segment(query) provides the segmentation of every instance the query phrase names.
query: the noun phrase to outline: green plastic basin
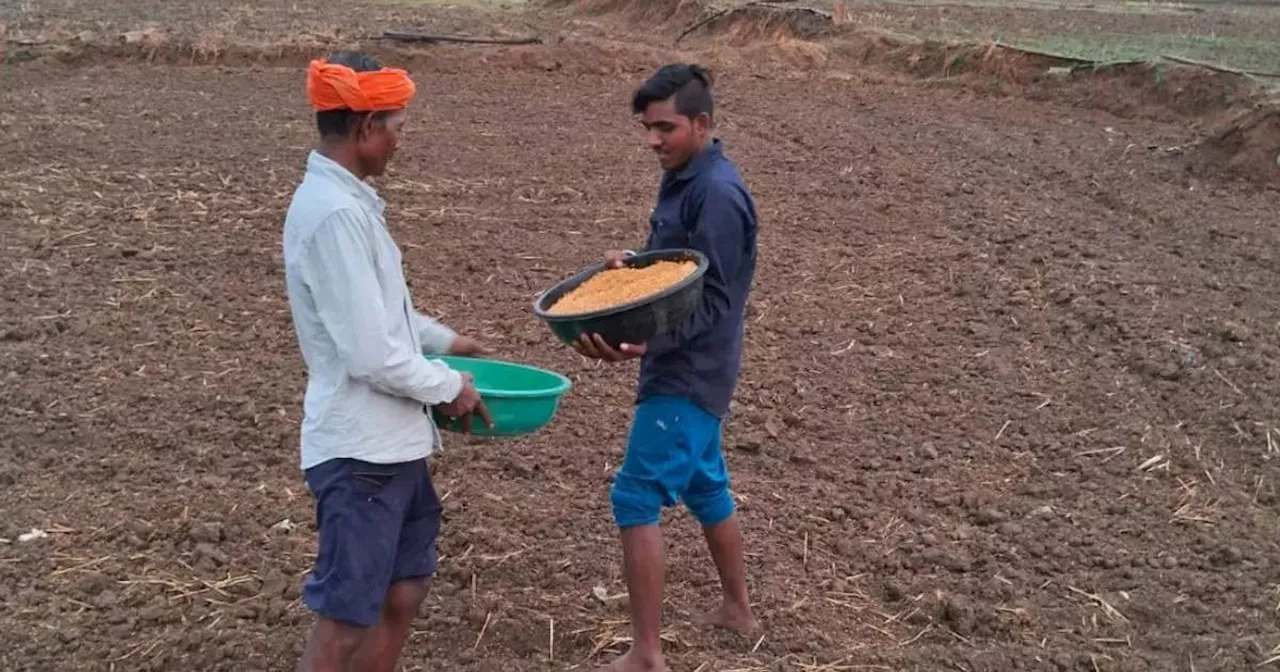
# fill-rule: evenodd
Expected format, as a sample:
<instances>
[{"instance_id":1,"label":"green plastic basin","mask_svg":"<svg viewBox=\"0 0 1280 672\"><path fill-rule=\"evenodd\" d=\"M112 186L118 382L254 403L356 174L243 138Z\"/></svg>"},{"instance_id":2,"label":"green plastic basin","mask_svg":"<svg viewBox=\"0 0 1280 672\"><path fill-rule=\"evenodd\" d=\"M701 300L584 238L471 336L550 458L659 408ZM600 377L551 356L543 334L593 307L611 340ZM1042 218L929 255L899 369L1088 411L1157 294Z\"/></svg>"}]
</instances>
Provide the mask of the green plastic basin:
<instances>
[{"instance_id":1,"label":"green plastic basin","mask_svg":"<svg viewBox=\"0 0 1280 672\"><path fill-rule=\"evenodd\" d=\"M455 370L472 374L476 387L492 417L494 426L488 429L479 418L473 418L471 430L476 436L509 437L533 433L548 425L557 411L560 399L572 386L571 380L561 374L527 365L495 360L453 356L431 355L428 359L441 361ZM460 432L462 428L461 420L451 419L433 408L433 418L442 430Z\"/></svg>"}]
</instances>

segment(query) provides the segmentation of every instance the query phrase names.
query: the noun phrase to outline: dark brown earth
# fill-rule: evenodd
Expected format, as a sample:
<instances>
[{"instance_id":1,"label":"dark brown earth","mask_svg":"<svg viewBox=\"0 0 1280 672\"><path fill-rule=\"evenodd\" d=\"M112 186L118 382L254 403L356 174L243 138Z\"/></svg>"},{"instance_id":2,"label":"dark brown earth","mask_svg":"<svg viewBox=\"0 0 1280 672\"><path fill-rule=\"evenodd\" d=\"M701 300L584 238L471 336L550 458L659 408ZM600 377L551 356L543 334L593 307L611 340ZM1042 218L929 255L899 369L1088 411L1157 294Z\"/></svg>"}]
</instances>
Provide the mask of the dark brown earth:
<instances>
[{"instance_id":1,"label":"dark brown earth","mask_svg":"<svg viewBox=\"0 0 1280 672\"><path fill-rule=\"evenodd\" d=\"M1212 35L1216 37L1271 39L1280 25L1280 17L1275 0L1263 0L1257 3L1223 2L1137 3L1068 0L1051 4L1032 0L1003 3L978 2L973 6L944 1L904 3L847 2L853 22L861 26L885 28L909 33L964 38L998 38L1005 41L1049 35L1088 35L1092 33L1108 33L1118 35ZM817 6L829 7L840 0L818 0Z\"/></svg>"},{"instance_id":2,"label":"dark brown earth","mask_svg":"<svg viewBox=\"0 0 1280 672\"><path fill-rule=\"evenodd\" d=\"M1209 174L1220 173L1246 178L1273 189L1280 189L1280 107L1264 106L1246 112L1215 129L1213 133L1200 142L1193 155L1202 171Z\"/></svg>"},{"instance_id":3,"label":"dark brown earth","mask_svg":"<svg viewBox=\"0 0 1280 672\"><path fill-rule=\"evenodd\" d=\"M1280 194L1203 166L1188 172L1183 149L1200 140L1192 118L1136 116L839 66L759 68L720 53L721 136L751 183L762 213L761 265L750 311L747 362L725 443L746 528L752 591L767 631L761 640L698 632L688 620L716 596L714 573L687 514L668 517L668 652L674 670L1238 671L1259 668L1279 652L1280 545L1277 541L1280 365ZM0 670L291 670L311 619L297 595L315 547L310 501L297 467L297 426L304 380L284 297L278 234L312 137L298 62L188 67L86 57L72 66L42 59L0 70L0 274L0 512ZM630 89L667 54L656 48L568 43L521 49L434 49L406 59L424 95L392 174L380 181L418 306L516 359L564 371L577 383L552 427L529 439L488 443L452 438L433 464L446 507L442 572L405 655L406 670L580 670L622 648L627 622L606 489L625 434L635 370L592 365L558 344L529 311L534 294L614 247L641 241L658 174L626 110ZM480 18L419 10L420 22L481 32ZM543 18L502 18L517 28ZM34 527L51 536L19 542Z\"/></svg>"}]
</instances>

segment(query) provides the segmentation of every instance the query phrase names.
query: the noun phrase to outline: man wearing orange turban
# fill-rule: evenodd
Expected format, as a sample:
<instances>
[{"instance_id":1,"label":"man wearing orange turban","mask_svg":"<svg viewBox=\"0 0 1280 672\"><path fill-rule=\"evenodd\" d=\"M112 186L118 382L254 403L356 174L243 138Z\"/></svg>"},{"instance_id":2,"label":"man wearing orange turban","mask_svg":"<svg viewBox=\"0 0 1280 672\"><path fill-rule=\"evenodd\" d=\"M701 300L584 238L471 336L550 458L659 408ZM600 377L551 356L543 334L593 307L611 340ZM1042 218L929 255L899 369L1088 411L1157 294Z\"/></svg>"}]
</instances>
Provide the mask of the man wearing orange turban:
<instances>
[{"instance_id":1,"label":"man wearing orange turban","mask_svg":"<svg viewBox=\"0 0 1280 672\"><path fill-rule=\"evenodd\" d=\"M441 439L428 407L469 421L473 413L488 423L487 413L470 378L422 354L475 355L488 350L414 310L401 267L401 252L388 233L383 213L385 204L365 179L383 174L397 146L416 87L404 71L384 67L363 54L343 54L309 64L306 87L320 134L320 147L309 156L305 175L287 212L283 236L287 291L298 341L308 372L301 432L301 465L316 502L319 553L302 592L305 604L319 615L299 668L305 672L392 672L436 568L441 505L431 481L427 459Z\"/></svg>"}]
</instances>

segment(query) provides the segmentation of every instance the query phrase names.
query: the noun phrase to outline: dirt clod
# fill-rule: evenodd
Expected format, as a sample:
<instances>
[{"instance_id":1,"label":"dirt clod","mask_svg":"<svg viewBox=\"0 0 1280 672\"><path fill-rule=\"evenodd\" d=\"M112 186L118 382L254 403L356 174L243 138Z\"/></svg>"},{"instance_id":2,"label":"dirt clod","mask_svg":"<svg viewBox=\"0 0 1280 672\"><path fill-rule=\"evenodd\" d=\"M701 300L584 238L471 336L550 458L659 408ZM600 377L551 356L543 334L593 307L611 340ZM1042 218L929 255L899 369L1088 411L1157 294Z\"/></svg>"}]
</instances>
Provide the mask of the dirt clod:
<instances>
[{"instance_id":1,"label":"dirt clod","mask_svg":"<svg viewBox=\"0 0 1280 672\"><path fill-rule=\"evenodd\" d=\"M1244 325L1233 321L1227 321L1222 324L1219 332L1222 338L1229 341L1239 343L1249 340L1252 331Z\"/></svg>"},{"instance_id":2,"label":"dirt clod","mask_svg":"<svg viewBox=\"0 0 1280 672\"><path fill-rule=\"evenodd\" d=\"M979 525L986 526L994 525L1006 521L1008 518L1007 514L994 508L982 508L974 517L974 522Z\"/></svg>"},{"instance_id":3,"label":"dirt clod","mask_svg":"<svg viewBox=\"0 0 1280 672\"><path fill-rule=\"evenodd\" d=\"M1222 546L1210 558L1213 564L1219 566L1229 566L1236 565L1244 561L1243 553L1237 547L1231 546Z\"/></svg>"},{"instance_id":4,"label":"dirt clod","mask_svg":"<svg viewBox=\"0 0 1280 672\"><path fill-rule=\"evenodd\" d=\"M609 494L635 401L636 366L593 364L561 345L531 313L533 296L611 249L642 247L661 172L629 120L633 90L661 62L706 61L716 76L717 134L749 183L760 215L759 248L740 385L723 429L753 595L768 636L741 641L690 627L688 617L714 599L716 579L699 524L681 507L665 513L664 649L672 669L1078 670L1256 669L1272 646L1279 546L1273 399L1280 399L1277 193L1231 178L1234 168L1268 174L1265 123L1216 156L1196 140L1235 96L1215 79L1148 67L1045 75L1045 63L988 43L978 48L866 32L867 24L946 26L978 15L989 34L1143 34L1141 28L1243 30L1213 23L1239 7L1011 8L877 4L813 42L725 24L669 45L710 6L693 0L592 0L603 14L446 8L439 3L210 3L105 1L0 3L8 59L0 69L0 239L0 499L7 542L0 545L0 670L35 661L47 670L292 670L314 619L299 597L316 552L315 506L297 463L305 374L284 296L280 225L317 133L301 84L308 59L396 25L474 35L539 34L543 45L401 47L364 40L386 64L408 67L426 94L386 174L374 178L417 308L494 347L495 356L560 371L575 383L544 432L503 441L447 437L430 464L444 508L439 571L402 666L475 672L592 668L625 649L627 600ZM74 50L67 61L39 56L55 46ZM49 537L18 543L35 526Z\"/></svg>"}]
</instances>

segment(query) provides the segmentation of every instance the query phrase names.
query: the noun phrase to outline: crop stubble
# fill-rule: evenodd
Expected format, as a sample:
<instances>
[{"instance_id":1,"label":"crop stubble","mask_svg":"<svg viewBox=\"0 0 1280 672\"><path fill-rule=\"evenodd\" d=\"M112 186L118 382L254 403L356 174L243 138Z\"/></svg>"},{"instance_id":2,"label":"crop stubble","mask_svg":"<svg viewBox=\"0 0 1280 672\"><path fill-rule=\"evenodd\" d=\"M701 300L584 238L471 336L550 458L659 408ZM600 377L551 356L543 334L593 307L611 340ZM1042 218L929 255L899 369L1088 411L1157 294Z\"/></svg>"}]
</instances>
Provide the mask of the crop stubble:
<instances>
[{"instance_id":1,"label":"crop stubble","mask_svg":"<svg viewBox=\"0 0 1280 672\"><path fill-rule=\"evenodd\" d=\"M1273 621L1280 571L1276 545L1277 333L1276 193L1186 178L1156 149L1188 140L1185 127L873 77L761 79L730 72L721 76L722 136L751 182L762 211L760 272L750 311L746 371L726 441L745 522L753 592L768 631L760 641L697 632L685 618L715 597L714 575L691 520L677 513L668 527L669 651L678 669L815 669L821 663L907 669L1234 670L1264 662L1280 637ZM7 669L285 669L294 661L309 621L296 590L315 546L310 501L295 464L302 374L283 294L278 228L312 136L296 69L29 66L7 76L0 195L7 218L0 299L0 474L7 539L39 526L50 538L0 546L0 667ZM540 436L496 445L451 440L434 465L447 512L441 575L407 651L408 669L559 670L620 646L626 617L606 490L625 432L634 371L591 365L557 343L527 309L533 296L568 271L640 241L658 175L625 111L630 78L549 71L495 55L482 63L454 55L416 66L432 104L418 112L392 175L380 183L419 306L494 344L502 355L562 370L577 383L556 423Z\"/></svg>"}]
</instances>

